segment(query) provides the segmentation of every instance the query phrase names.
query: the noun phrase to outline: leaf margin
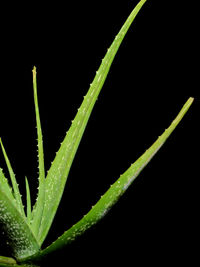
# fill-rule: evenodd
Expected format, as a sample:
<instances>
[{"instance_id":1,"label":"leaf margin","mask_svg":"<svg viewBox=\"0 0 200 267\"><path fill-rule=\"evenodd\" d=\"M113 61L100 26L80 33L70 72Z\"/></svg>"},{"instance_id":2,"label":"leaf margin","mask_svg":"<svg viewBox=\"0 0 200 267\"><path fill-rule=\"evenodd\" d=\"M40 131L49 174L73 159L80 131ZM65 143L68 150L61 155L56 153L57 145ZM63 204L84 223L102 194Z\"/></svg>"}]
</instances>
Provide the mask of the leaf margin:
<instances>
[{"instance_id":1,"label":"leaf margin","mask_svg":"<svg viewBox=\"0 0 200 267\"><path fill-rule=\"evenodd\" d=\"M29 183L27 177L25 177L26 194L26 212L27 222L30 226L31 224L32 218L31 203L31 199L30 190Z\"/></svg>"}]
</instances>

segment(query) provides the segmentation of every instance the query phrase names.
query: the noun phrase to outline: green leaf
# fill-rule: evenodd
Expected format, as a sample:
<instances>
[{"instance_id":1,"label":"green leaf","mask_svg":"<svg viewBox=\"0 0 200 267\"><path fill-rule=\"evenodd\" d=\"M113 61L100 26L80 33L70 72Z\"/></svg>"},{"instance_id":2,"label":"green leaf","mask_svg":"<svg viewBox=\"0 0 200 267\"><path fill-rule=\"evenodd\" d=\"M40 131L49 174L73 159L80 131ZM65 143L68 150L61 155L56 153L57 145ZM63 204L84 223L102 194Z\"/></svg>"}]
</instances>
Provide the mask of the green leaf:
<instances>
[{"instance_id":1,"label":"green leaf","mask_svg":"<svg viewBox=\"0 0 200 267\"><path fill-rule=\"evenodd\" d=\"M111 65L120 45L124 38L134 19L146 0L141 0L132 12L126 21L108 50L106 55L102 61L102 63L99 69L96 73L95 77L83 102L77 113L77 114L62 144L59 150L47 175L45 186L45 203L39 236L40 244L42 244L49 230L61 199L69 171L78 147L86 126L94 105L100 92L109 71Z\"/></svg>"},{"instance_id":2,"label":"green leaf","mask_svg":"<svg viewBox=\"0 0 200 267\"><path fill-rule=\"evenodd\" d=\"M18 185L16 181L15 175L13 171L12 167L8 158L4 147L2 141L0 137L0 142L2 150L7 166L10 176L14 192L14 194L16 202L17 207L20 213L25 216L23 204L22 202L21 195L19 191Z\"/></svg>"},{"instance_id":3,"label":"green leaf","mask_svg":"<svg viewBox=\"0 0 200 267\"><path fill-rule=\"evenodd\" d=\"M15 206L6 195L0 188L0 222L3 227L3 228L7 235L9 244L13 251L13 256L19 260L25 257L27 257L35 253L39 250L39 247L37 242L30 228L26 221L26 220Z\"/></svg>"},{"instance_id":4,"label":"green leaf","mask_svg":"<svg viewBox=\"0 0 200 267\"><path fill-rule=\"evenodd\" d=\"M8 185L8 181L5 177L1 168L0 169L0 187L1 189L6 195L10 200L12 202L16 205L16 201L12 193L12 190L9 184Z\"/></svg>"},{"instance_id":5,"label":"green leaf","mask_svg":"<svg viewBox=\"0 0 200 267\"><path fill-rule=\"evenodd\" d=\"M27 222L30 226L32 219L31 204L31 200L30 191L29 184L27 179L25 176L26 189L26 193L27 209L27 215L26 213L27 217Z\"/></svg>"},{"instance_id":6,"label":"green leaf","mask_svg":"<svg viewBox=\"0 0 200 267\"><path fill-rule=\"evenodd\" d=\"M118 200L124 193L132 183L139 174L149 162L161 147L179 123L193 102L193 98L189 98L183 107L178 115L172 123L169 128L165 130L165 131L142 156L138 158L135 163L131 165L127 171L123 174L120 177L108 190L101 198L97 203L79 222L74 225L53 243L45 249L39 252L35 255L30 257L31 260L36 259L38 260L52 252L61 248L66 245L70 243L77 237L85 232L89 228L96 223L105 216L110 209Z\"/></svg>"},{"instance_id":7,"label":"green leaf","mask_svg":"<svg viewBox=\"0 0 200 267\"><path fill-rule=\"evenodd\" d=\"M18 265L15 260L15 259L8 257L0 256L0 267L39 267L38 265L26 264L20 265L22 264Z\"/></svg>"},{"instance_id":8,"label":"green leaf","mask_svg":"<svg viewBox=\"0 0 200 267\"><path fill-rule=\"evenodd\" d=\"M0 267L2 263L3 264L16 264L16 261L12 258L8 257L0 256Z\"/></svg>"},{"instance_id":9,"label":"green leaf","mask_svg":"<svg viewBox=\"0 0 200 267\"><path fill-rule=\"evenodd\" d=\"M36 68L37 67L34 67L33 70L33 83L34 99L36 118L37 129L38 143L38 150L39 170L39 184L37 201L36 201L33 212L33 217L32 228L36 236L38 236L38 234L41 222L45 201L45 173L44 162L43 141L42 132L40 120L39 110L37 92Z\"/></svg>"}]
</instances>

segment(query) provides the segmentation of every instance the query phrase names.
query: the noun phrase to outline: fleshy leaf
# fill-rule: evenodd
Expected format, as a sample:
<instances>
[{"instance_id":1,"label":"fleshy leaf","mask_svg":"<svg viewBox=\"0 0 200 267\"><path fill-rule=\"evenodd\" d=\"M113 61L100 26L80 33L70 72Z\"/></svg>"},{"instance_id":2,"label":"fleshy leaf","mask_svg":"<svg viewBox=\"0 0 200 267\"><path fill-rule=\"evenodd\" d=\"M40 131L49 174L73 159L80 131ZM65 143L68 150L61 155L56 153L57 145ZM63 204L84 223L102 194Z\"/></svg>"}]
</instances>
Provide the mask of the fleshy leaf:
<instances>
[{"instance_id":1,"label":"fleshy leaf","mask_svg":"<svg viewBox=\"0 0 200 267\"><path fill-rule=\"evenodd\" d=\"M15 259L9 257L1 256L0 257L0 267L39 267L38 265L28 264L29 263L25 264L21 265L22 264L18 265L17 262L16 263Z\"/></svg>"},{"instance_id":2,"label":"fleshy leaf","mask_svg":"<svg viewBox=\"0 0 200 267\"><path fill-rule=\"evenodd\" d=\"M100 92L109 71L111 65L120 45L124 38L134 19L146 0L141 0L134 9L115 38L112 44L108 50L106 55L102 61L99 69L96 73L95 77L87 93L81 106L78 111L76 116L62 144L59 150L47 175L45 183L45 204L44 209L39 236L40 244L42 244L49 230L61 199L70 168L72 163L78 147L86 126L94 105Z\"/></svg>"},{"instance_id":3,"label":"fleshy leaf","mask_svg":"<svg viewBox=\"0 0 200 267\"><path fill-rule=\"evenodd\" d=\"M13 188L15 198L17 207L20 213L25 216L24 209L21 197L21 195L19 191L18 185L16 181L15 175L13 171L12 167L8 158L4 147L2 141L0 137L0 142L2 149L3 154L5 159L10 176Z\"/></svg>"},{"instance_id":4,"label":"fleshy leaf","mask_svg":"<svg viewBox=\"0 0 200 267\"><path fill-rule=\"evenodd\" d=\"M0 167L0 187L1 189L6 195L10 200L12 202L16 205L16 201L12 193L12 190L9 184L8 185L8 181L5 177L2 169Z\"/></svg>"},{"instance_id":5,"label":"fleshy leaf","mask_svg":"<svg viewBox=\"0 0 200 267\"><path fill-rule=\"evenodd\" d=\"M118 200L124 193L139 174L161 147L179 123L189 108L193 101L193 98L189 98L183 107L178 115L175 119L170 126L153 144L149 149L132 164L126 172L121 175L119 179L115 182L101 198L83 218L79 222L74 225L53 243L45 249L30 257L31 260L37 259L38 260L52 252L61 248L70 243L77 237L85 232L89 228L96 223L105 216L110 209Z\"/></svg>"},{"instance_id":6,"label":"fleshy leaf","mask_svg":"<svg viewBox=\"0 0 200 267\"><path fill-rule=\"evenodd\" d=\"M36 67L35 66L33 69L33 83L34 99L36 118L37 129L38 143L38 151L39 171L39 180L38 195L37 200L34 207L33 213L33 217L32 228L36 236L38 235L39 230L41 222L43 212L45 197L45 174L44 161L43 144L43 140L41 126L40 119L38 102L37 91L36 69Z\"/></svg>"},{"instance_id":7,"label":"fleshy leaf","mask_svg":"<svg viewBox=\"0 0 200 267\"><path fill-rule=\"evenodd\" d=\"M19 211L13 204L3 191L2 191L0 187L0 222L3 227L4 231L6 232L9 244L13 251L13 256L17 258L19 260L25 257L27 257L35 253L39 250L39 247L37 242L33 234L26 221L26 218L23 217Z\"/></svg>"},{"instance_id":8,"label":"fleshy leaf","mask_svg":"<svg viewBox=\"0 0 200 267\"><path fill-rule=\"evenodd\" d=\"M27 214L26 212L27 218L27 223L30 225L32 219L31 204L30 188L29 187L28 179L25 177L26 189L26 194L27 210Z\"/></svg>"},{"instance_id":9,"label":"fleshy leaf","mask_svg":"<svg viewBox=\"0 0 200 267\"><path fill-rule=\"evenodd\" d=\"M16 262L13 258L8 257L0 256L0 267L2 264L2 267L4 263L6 266L6 264L10 265L11 263L12 265L17 263Z\"/></svg>"}]
</instances>

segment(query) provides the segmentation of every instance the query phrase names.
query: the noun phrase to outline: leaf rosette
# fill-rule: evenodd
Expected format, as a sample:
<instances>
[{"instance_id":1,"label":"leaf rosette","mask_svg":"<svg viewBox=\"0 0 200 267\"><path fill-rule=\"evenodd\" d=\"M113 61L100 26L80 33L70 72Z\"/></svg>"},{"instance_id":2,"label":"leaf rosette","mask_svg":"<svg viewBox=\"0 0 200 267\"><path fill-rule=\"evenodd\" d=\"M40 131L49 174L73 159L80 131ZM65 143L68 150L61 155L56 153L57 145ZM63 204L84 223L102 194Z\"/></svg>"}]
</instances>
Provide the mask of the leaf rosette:
<instances>
[{"instance_id":1,"label":"leaf rosette","mask_svg":"<svg viewBox=\"0 0 200 267\"><path fill-rule=\"evenodd\" d=\"M2 142L0 139L3 154L8 168L12 186L10 186L1 168L0 171L0 221L8 237L8 241L12 250L12 256L19 262L39 260L50 253L69 244L85 231L104 217L105 215L118 200L161 147L179 123L193 102L193 98L189 98L173 122L145 153L138 158L118 179L83 218L65 232L58 239L45 249L41 249L43 243L50 229L61 199L72 163L92 111L116 54L126 34L136 16L142 7L146 0L141 0L133 10L127 19L108 50L80 107L64 139L46 176L45 173L42 132L39 112L37 92L36 67L33 68L33 89L37 129L38 145L39 185L37 198L33 208L31 204L31 198L28 179L25 179L27 200L25 212L16 178ZM14 264L15 260L10 258L0 257L0 265L7 264Z\"/></svg>"}]
</instances>

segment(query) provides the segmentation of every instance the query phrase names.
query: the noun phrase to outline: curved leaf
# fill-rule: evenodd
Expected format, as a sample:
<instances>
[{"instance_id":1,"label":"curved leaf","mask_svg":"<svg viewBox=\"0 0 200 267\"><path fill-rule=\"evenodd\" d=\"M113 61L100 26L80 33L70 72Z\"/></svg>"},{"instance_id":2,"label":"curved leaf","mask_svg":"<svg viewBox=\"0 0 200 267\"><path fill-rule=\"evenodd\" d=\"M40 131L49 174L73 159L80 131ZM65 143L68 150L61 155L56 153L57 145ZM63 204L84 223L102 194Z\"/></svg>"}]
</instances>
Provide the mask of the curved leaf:
<instances>
[{"instance_id":1,"label":"curved leaf","mask_svg":"<svg viewBox=\"0 0 200 267\"><path fill-rule=\"evenodd\" d=\"M74 225L53 243L45 249L30 257L31 260L37 259L37 260L47 255L52 252L61 248L69 244L76 238L83 233L89 228L96 223L105 216L105 215L124 193L135 179L148 163L161 147L176 127L183 117L193 102L193 98L189 98L174 121L171 124L169 128L165 130L165 131L141 157L133 164L129 168L125 173L120 176L120 177L109 189L101 198L97 203L79 222Z\"/></svg>"}]
</instances>

